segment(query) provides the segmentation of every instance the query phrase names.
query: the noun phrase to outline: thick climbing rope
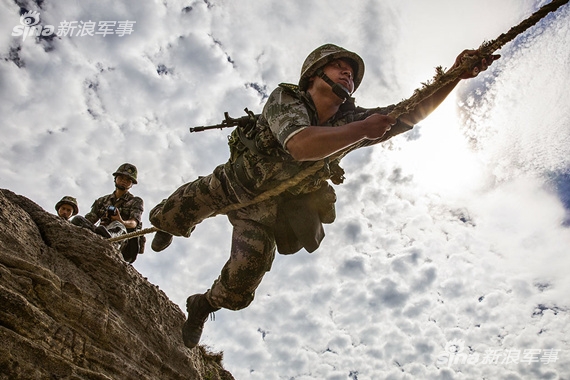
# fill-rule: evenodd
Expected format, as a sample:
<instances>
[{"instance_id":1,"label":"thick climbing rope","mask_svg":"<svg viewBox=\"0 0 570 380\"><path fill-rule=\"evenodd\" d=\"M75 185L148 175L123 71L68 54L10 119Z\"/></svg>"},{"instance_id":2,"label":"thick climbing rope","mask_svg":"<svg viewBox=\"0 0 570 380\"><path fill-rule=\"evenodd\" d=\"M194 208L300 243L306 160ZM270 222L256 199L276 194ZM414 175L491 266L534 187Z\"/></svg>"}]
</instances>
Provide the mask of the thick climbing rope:
<instances>
[{"instance_id":1,"label":"thick climbing rope","mask_svg":"<svg viewBox=\"0 0 570 380\"><path fill-rule=\"evenodd\" d=\"M459 66L446 72L440 67L436 68L436 74L432 80L424 84L422 88L416 89L411 97L398 103L389 115L395 118L413 111L417 105L443 87L458 79L461 74L473 68L481 59L490 55L534 25L548 14L555 11L570 0L554 0L542 7L520 23L491 41L486 41L479 47L474 55L466 56ZM326 160L320 160L279 185L257 196L249 201L230 205L222 209L218 213L223 214L267 200L284 192L288 189L300 183L307 178L315 174L324 167ZM155 226L108 239L108 241L113 242L131 238L158 231ZM361 142L348 147L328 159L331 161L360 147Z\"/></svg>"},{"instance_id":2,"label":"thick climbing rope","mask_svg":"<svg viewBox=\"0 0 570 380\"><path fill-rule=\"evenodd\" d=\"M542 7L516 26L512 27L507 33L504 33L492 41L485 41L477 50L476 54L466 58L461 65L452 70L444 73L440 66L437 71L432 83L425 84L421 89L417 89L411 97L399 103L392 112L391 116L398 117L413 110L422 100L428 97L440 89L458 78L464 71L469 70L479 61L483 58L489 56L497 50L534 25L549 13L555 11L563 5L569 2L569 0L553 0L552 2Z\"/></svg>"}]
</instances>

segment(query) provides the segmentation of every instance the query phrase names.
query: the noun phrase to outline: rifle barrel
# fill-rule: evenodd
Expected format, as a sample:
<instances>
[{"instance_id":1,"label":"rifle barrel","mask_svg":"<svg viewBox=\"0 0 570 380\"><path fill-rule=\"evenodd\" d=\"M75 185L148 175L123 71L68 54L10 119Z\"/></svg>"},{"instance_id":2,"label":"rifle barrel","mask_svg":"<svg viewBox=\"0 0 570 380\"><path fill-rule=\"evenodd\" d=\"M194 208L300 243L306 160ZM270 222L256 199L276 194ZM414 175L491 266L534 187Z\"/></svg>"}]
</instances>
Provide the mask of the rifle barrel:
<instances>
[{"instance_id":1,"label":"rifle barrel","mask_svg":"<svg viewBox=\"0 0 570 380\"><path fill-rule=\"evenodd\" d=\"M214 129L220 129L239 126L240 124L244 125L252 121L256 121L259 116L254 114L246 108L244 109L247 115L239 118L233 118L229 116L228 112L225 112L224 115L225 119L221 123L216 125L207 126L189 127L190 132L197 132Z\"/></svg>"},{"instance_id":2,"label":"rifle barrel","mask_svg":"<svg viewBox=\"0 0 570 380\"><path fill-rule=\"evenodd\" d=\"M222 124L208 126L204 126L190 127L189 130L191 133L194 132L199 132L207 130L216 129L221 129L229 127L233 127L235 125L230 125L222 123Z\"/></svg>"}]
</instances>

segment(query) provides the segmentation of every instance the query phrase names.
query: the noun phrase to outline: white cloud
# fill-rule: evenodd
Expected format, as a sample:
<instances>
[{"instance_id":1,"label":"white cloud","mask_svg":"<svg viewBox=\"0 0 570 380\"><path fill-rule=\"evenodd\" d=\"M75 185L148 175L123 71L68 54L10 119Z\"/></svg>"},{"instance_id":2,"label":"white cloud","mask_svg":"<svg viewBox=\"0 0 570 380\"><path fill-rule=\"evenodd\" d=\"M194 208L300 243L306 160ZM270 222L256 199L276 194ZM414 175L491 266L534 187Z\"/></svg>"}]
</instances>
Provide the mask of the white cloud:
<instances>
[{"instance_id":1,"label":"white cloud","mask_svg":"<svg viewBox=\"0 0 570 380\"><path fill-rule=\"evenodd\" d=\"M411 140L403 136L381 146L352 153L343 161L347 182L338 188L337 222L325 226L326 237L318 252L277 257L250 307L238 312L222 310L206 326L202 342L224 353L224 364L238 379L455 378L518 378L565 377L568 373L568 262L569 230L561 223L568 215L553 185L569 167L568 41L569 9L566 5L554 16L500 51L503 57L477 79L461 84L436 113L422 123ZM76 195L83 215L97 197L112 191L112 172L125 161L138 166L140 181L131 191L145 200L144 226L148 226L148 210L182 184L207 173L228 158L226 138L230 130L190 133L187 127L220 123L224 111L239 117L245 107L259 113L266 95L280 82L296 82L305 56L315 47L330 41L362 54L367 66L364 82L356 95L359 106L396 104L433 75L435 66L449 67L461 49L477 47L483 40L492 39L529 15L539 4L530 0L463 2L362 1L248 2L217 1L41 3L42 22L56 25L65 20L136 20L133 34L124 36L60 37L41 42L11 36L11 29L20 22L16 4L0 4L0 130L0 186L29 197L50 212L62 195ZM161 254L148 249L133 266L184 309L186 296L209 288L229 255L231 227L224 217L204 221L189 239L178 238ZM547 364L460 364L437 366L436 361L450 339L460 339L480 356L488 349L562 349L556 362Z\"/></svg>"}]
</instances>

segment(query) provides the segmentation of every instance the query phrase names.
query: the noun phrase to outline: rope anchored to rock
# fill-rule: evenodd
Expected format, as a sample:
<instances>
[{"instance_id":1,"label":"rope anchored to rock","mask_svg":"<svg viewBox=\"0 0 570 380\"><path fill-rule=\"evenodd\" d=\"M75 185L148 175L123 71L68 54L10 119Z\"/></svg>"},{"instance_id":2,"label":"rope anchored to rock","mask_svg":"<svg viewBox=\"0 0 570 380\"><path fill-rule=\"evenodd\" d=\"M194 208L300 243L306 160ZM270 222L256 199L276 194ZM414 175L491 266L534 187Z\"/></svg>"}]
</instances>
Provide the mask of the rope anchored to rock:
<instances>
[{"instance_id":1,"label":"rope anchored to rock","mask_svg":"<svg viewBox=\"0 0 570 380\"><path fill-rule=\"evenodd\" d=\"M570 0L554 0L539 9L526 19L506 32L502 34L493 40L483 42L474 55L467 56L459 66L446 72L440 67L436 68L436 73L433 79L424 84L422 88L416 89L411 97L398 103L389 115L395 118L411 112L423 101L445 86L458 79L464 71L472 70L481 59L490 55L534 25L548 14L555 11ZM307 178L315 174L324 167L326 162L342 156L355 149L359 148L361 143L357 143L348 147L325 160L320 160L279 185L257 196L249 201L230 205L220 210L218 214L223 214L264 201L270 198L280 195L288 189L297 185ZM119 241L158 231L155 226L108 239L108 241L113 242Z\"/></svg>"}]
</instances>

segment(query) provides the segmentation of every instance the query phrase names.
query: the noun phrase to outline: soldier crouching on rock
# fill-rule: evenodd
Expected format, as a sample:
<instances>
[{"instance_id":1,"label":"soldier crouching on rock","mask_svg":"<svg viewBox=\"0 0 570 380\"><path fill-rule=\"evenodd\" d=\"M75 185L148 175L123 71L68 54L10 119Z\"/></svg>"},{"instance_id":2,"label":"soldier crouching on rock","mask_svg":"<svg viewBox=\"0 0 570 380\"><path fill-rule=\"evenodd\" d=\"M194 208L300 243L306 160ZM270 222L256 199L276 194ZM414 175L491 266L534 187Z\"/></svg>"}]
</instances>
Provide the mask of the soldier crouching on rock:
<instances>
[{"instance_id":1,"label":"soldier crouching on rock","mask_svg":"<svg viewBox=\"0 0 570 380\"><path fill-rule=\"evenodd\" d=\"M79 226L90 229L94 232L106 238L115 237L129 232L133 232L142 229L142 214L144 210L143 200L139 197L132 195L129 191L134 184L137 184L137 169L133 164L124 163L113 173L115 189L111 194L98 198L93 204L90 212L85 215L85 217L77 216L73 218L72 223ZM143 236L138 236L122 242L119 247L124 258L127 262L131 263L135 261L138 254L144 252L144 243L147 239ZM95 226L99 221L99 226Z\"/></svg>"}]
</instances>

